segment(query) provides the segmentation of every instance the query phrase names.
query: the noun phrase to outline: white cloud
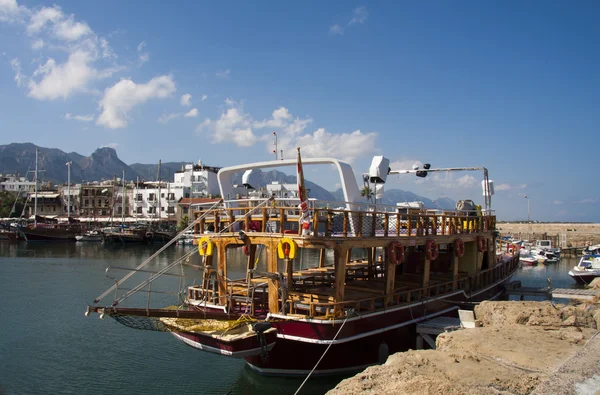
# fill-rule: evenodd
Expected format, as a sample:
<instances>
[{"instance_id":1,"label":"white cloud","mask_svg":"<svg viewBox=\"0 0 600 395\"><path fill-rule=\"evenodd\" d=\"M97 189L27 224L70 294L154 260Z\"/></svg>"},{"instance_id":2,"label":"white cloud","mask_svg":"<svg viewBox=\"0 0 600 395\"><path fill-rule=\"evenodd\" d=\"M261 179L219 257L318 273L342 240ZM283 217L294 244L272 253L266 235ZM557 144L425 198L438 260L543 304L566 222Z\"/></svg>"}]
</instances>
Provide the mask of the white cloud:
<instances>
[{"instance_id":1,"label":"white cloud","mask_svg":"<svg viewBox=\"0 0 600 395\"><path fill-rule=\"evenodd\" d=\"M16 0L0 0L0 21L12 22L18 17L22 10L17 4Z\"/></svg>"},{"instance_id":2,"label":"white cloud","mask_svg":"<svg viewBox=\"0 0 600 395\"><path fill-rule=\"evenodd\" d=\"M366 7L362 6L354 9L353 13L353 17L349 23L349 25L358 24L363 24L366 20L368 16L368 11L367 13Z\"/></svg>"},{"instance_id":3,"label":"white cloud","mask_svg":"<svg viewBox=\"0 0 600 395\"><path fill-rule=\"evenodd\" d=\"M45 43L43 39L37 39L32 42L32 49L37 50L38 50L44 47L45 45Z\"/></svg>"},{"instance_id":4,"label":"white cloud","mask_svg":"<svg viewBox=\"0 0 600 395\"><path fill-rule=\"evenodd\" d=\"M17 58L13 58L11 62L11 66L14 72L15 72L15 76L14 79L19 87L24 83L25 78L22 73L21 68L20 62Z\"/></svg>"},{"instance_id":5,"label":"white cloud","mask_svg":"<svg viewBox=\"0 0 600 395\"><path fill-rule=\"evenodd\" d=\"M220 70L215 73L216 77L223 79L229 79L230 77L230 69L225 69L227 70Z\"/></svg>"},{"instance_id":6,"label":"white cloud","mask_svg":"<svg viewBox=\"0 0 600 395\"><path fill-rule=\"evenodd\" d=\"M68 120L76 120L84 122L90 122L94 120L94 116L93 114L87 115L73 115L69 113L66 113L64 117Z\"/></svg>"},{"instance_id":7,"label":"white cloud","mask_svg":"<svg viewBox=\"0 0 600 395\"><path fill-rule=\"evenodd\" d=\"M51 7L44 7L34 12L27 27L27 32L32 35L40 33L49 25L49 32L57 39L69 42L78 40L93 33L90 27L84 22L78 22L74 20L74 15L65 16L58 5Z\"/></svg>"},{"instance_id":8,"label":"white cloud","mask_svg":"<svg viewBox=\"0 0 600 395\"><path fill-rule=\"evenodd\" d=\"M87 90L88 83L98 75L97 71L88 64L92 61L90 54L84 51L76 51L71 54L66 63L57 65L53 58L49 58L45 64L38 66L28 84L29 92L29 96L39 100L54 100L58 98L66 99L73 93ZM35 81L34 77L42 76L39 81Z\"/></svg>"},{"instance_id":9,"label":"white cloud","mask_svg":"<svg viewBox=\"0 0 600 395\"><path fill-rule=\"evenodd\" d=\"M279 107L272 112L271 118L260 121L253 120L252 116L244 111L235 101L227 98L226 103L228 107L217 120L207 119L197 127L197 132L210 131L214 143L232 143L244 147L251 146L260 141L265 142L267 151L271 154L272 148L272 128L278 129L278 149L284 150L284 153L295 152L296 147L300 146L304 156L309 157L333 157L352 162L360 156L376 153L375 145L376 133L363 133L358 130L351 133L333 134L322 128L318 129L312 133L303 134L308 124L313 122L312 118L295 118L287 108ZM257 135L253 129L268 129L263 134Z\"/></svg>"},{"instance_id":10,"label":"white cloud","mask_svg":"<svg viewBox=\"0 0 600 395\"><path fill-rule=\"evenodd\" d=\"M494 186L494 191L498 192L499 191L505 191L517 189L517 190L521 190L527 188L527 184L522 184L514 185L503 183L505 184L499 184Z\"/></svg>"},{"instance_id":11,"label":"white cloud","mask_svg":"<svg viewBox=\"0 0 600 395\"><path fill-rule=\"evenodd\" d=\"M205 94L203 95L202 96L201 100L203 101L207 99L209 97Z\"/></svg>"},{"instance_id":12,"label":"white cloud","mask_svg":"<svg viewBox=\"0 0 600 395\"><path fill-rule=\"evenodd\" d=\"M178 118L181 117L182 113L173 113L169 114L164 114L159 117L158 122L164 124L168 123L170 121Z\"/></svg>"},{"instance_id":13,"label":"white cloud","mask_svg":"<svg viewBox=\"0 0 600 395\"><path fill-rule=\"evenodd\" d=\"M126 127L128 122L128 112L134 107L154 98L165 98L170 96L176 91L175 82L171 76L164 75L154 78L145 84L136 84L130 79L123 79L111 87L105 90L104 96L100 102L102 112L95 123L112 129Z\"/></svg>"},{"instance_id":14,"label":"white cloud","mask_svg":"<svg viewBox=\"0 0 600 395\"><path fill-rule=\"evenodd\" d=\"M295 146L301 147L303 156L310 157L330 157L339 158L350 163L355 161L359 157L376 153L375 143L376 137L376 133L363 133L359 130L349 133L334 134L328 132L323 128L319 128L314 132L297 137ZM285 151L293 150L293 147L288 147Z\"/></svg>"},{"instance_id":15,"label":"white cloud","mask_svg":"<svg viewBox=\"0 0 600 395\"><path fill-rule=\"evenodd\" d=\"M191 101L192 95L188 93L185 94L180 97L180 104L183 106L188 106L188 108L191 104Z\"/></svg>"},{"instance_id":16,"label":"white cloud","mask_svg":"<svg viewBox=\"0 0 600 395\"><path fill-rule=\"evenodd\" d=\"M111 143L107 144L99 148L103 148L106 147L115 149L120 145L117 143Z\"/></svg>"},{"instance_id":17,"label":"white cloud","mask_svg":"<svg viewBox=\"0 0 600 395\"><path fill-rule=\"evenodd\" d=\"M271 128L279 130L289 134L298 134L304 131L308 125L314 121L310 117L302 119L298 118L294 119L288 109L284 107L281 107L273 111L271 119L267 119L262 121L257 121L252 125L256 128Z\"/></svg>"},{"instance_id":18,"label":"white cloud","mask_svg":"<svg viewBox=\"0 0 600 395\"><path fill-rule=\"evenodd\" d=\"M257 136L253 133L251 126L252 122L250 115L244 113L242 109L234 107L228 109L222 113L219 119L214 121L207 118L203 123L198 126L197 130L201 132L205 130L212 132L212 139L214 143L223 143L232 142L237 145L243 147L248 147L254 145L258 140Z\"/></svg>"},{"instance_id":19,"label":"white cloud","mask_svg":"<svg viewBox=\"0 0 600 395\"><path fill-rule=\"evenodd\" d=\"M555 205L561 205L565 202L558 200L553 200L553 202L551 202Z\"/></svg>"},{"instance_id":20,"label":"white cloud","mask_svg":"<svg viewBox=\"0 0 600 395\"><path fill-rule=\"evenodd\" d=\"M184 117L197 117L198 113L198 109L196 108L192 108L191 110L184 114Z\"/></svg>"},{"instance_id":21,"label":"white cloud","mask_svg":"<svg viewBox=\"0 0 600 395\"><path fill-rule=\"evenodd\" d=\"M472 176L467 174L457 179L457 186L461 188L470 188L476 185L477 184L477 180Z\"/></svg>"},{"instance_id":22,"label":"white cloud","mask_svg":"<svg viewBox=\"0 0 600 395\"><path fill-rule=\"evenodd\" d=\"M147 51L142 53L144 47L148 45L143 41L138 44L137 49L137 50L139 54L139 64L140 66L149 61L150 59L150 55Z\"/></svg>"},{"instance_id":23,"label":"white cloud","mask_svg":"<svg viewBox=\"0 0 600 395\"><path fill-rule=\"evenodd\" d=\"M344 33L344 29L338 24L333 24L335 25L330 26L329 31L330 34L335 35L341 35Z\"/></svg>"},{"instance_id":24,"label":"white cloud","mask_svg":"<svg viewBox=\"0 0 600 395\"><path fill-rule=\"evenodd\" d=\"M600 200L597 198L586 198L581 200L577 203L584 204L595 204L599 202Z\"/></svg>"},{"instance_id":25,"label":"white cloud","mask_svg":"<svg viewBox=\"0 0 600 395\"><path fill-rule=\"evenodd\" d=\"M5 15L8 9L12 13L18 12L23 16L28 16L18 21L32 39L31 47L35 50L46 48L60 53L49 57L43 63L36 59L31 63L38 64L30 77L25 75L21 70L19 79L15 78L18 86L26 86L30 97L40 100L55 100L61 98L65 99L78 92L96 92L97 90L89 87L92 81L110 76L114 71L120 69L113 64L108 68L99 70L95 63L102 59L110 60L116 58L107 41L95 34L86 22L76 20L73 14L67 15L57 6L29 9L23 6L17 6L14 0L0 0L0 15Z\"/></svg>"}]
</instances>

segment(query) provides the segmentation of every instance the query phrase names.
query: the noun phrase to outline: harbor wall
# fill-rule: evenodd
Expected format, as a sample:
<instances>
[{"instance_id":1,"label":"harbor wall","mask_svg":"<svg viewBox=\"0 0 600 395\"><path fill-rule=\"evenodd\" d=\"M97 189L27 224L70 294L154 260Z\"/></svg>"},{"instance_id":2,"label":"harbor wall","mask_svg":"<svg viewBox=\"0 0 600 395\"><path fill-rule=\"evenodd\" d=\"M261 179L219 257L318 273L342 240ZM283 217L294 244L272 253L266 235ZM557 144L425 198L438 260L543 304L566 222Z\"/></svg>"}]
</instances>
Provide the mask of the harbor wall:
<instances>
[{"instance_id":1,"label":"harbor wall","mask_svg":"<svg viewBox=\"0 0 600 395\"><path fill-rule=\"evenodd\" d=\"M566 242L566 246L575 247L584 247L588 245L600 244L600 224L592 223L528 223L499 222L496 226L503 236L509 234L519 239L533 240L540 239L545 236L550 239L555 238L559 241L558 247L566 247L560 245L563 235Z\"/></svg>"}]
</instances>

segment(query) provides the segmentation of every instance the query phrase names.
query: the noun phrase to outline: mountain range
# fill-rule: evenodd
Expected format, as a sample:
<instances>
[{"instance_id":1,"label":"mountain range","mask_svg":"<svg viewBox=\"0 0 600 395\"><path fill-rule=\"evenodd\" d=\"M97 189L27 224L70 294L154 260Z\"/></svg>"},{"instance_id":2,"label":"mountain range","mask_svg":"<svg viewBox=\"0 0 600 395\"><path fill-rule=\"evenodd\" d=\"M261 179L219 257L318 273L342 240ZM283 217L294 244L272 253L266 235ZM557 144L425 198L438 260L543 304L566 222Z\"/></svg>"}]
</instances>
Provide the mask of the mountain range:
<instances>
[{"instance_id":1,"label":"mountain range","mask_svg":"<svg viewBox=\"0 0 600 395\"><path fill-rule=\"evenodd\" d=\"M158 164L144 164L136 163L128 165L121 161L113 148L107 147L99 148L87 157L76 152L66 153L59 149L39 147L31 143L13 143L6 145L0 145L0 174L17 174L25 176L35 170L36 149L38 149L38 159L39 179L61 184L67 182L67 162L71 162L70 178L72 183L78 183L92 181L100 181L122 176L124 171L126 180L156 180L158 176ZM426 207L448 210L455 208L456 202L450 198L444 197L433 200L415 194L411 192L395 189L386 190L383 198L377 200L378 203L394 205L398 202L422 201ZM278 181L282 183L296 183L296 177L275 170L269 171L254 170L250 177L251 184L256 187L267 185L273 181ZM344 201L341 189L331 192L307 180L305 185L310 191L310 196L318 199ZM165 180L172 180L172 173L181 169L188 162L169 162L161 164L161 170L160 179ZM232 181L241 185L241 173ZM29 179L33 178L30 174Z\"/></svg>"}]
</instances>

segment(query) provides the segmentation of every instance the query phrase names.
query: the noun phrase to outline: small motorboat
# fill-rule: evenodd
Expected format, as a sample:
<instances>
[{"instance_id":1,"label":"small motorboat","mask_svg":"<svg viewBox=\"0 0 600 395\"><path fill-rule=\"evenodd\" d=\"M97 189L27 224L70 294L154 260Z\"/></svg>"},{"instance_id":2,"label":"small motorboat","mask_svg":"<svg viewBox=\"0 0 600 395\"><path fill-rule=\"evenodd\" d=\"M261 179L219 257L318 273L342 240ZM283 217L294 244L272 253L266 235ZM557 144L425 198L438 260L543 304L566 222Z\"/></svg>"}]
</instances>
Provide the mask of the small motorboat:
<instances>
[{"instance_id":1,"label":"small motorboat","mask_svg":"<svg viewBox=\"0 0 600 395\"><path fill-rule=\"evenodd\" d=\"M600 277L600 254L591 254L589 255L584 255L580 260L577 266L573 267L569 274L575 281L581 284L588 284L592 282L596 277Z\"/></svg>"},{"instance_id":2,"label":"small motorboat","mask_svg":"<svg viewBox=\"0 0 600 395\"><path fill-rule=\"evenodd\" d=\"M76 241L87 242L100 242L102 241L102 237L101 233L96 230L85 231L82 235L79 235L75 236Z\"/></svg>"},{"instance_id":3,"label":"small motorboat","mask_svg":"<svg viewBox=\"0 0 600 395\"><path fill-rule=\"evenodd\" d=\"M538 261L537 259L528 252L524 252L522 249L519 256L519 260L522 266L532 266L537 265Z\"/></svg>"}]
</instances>

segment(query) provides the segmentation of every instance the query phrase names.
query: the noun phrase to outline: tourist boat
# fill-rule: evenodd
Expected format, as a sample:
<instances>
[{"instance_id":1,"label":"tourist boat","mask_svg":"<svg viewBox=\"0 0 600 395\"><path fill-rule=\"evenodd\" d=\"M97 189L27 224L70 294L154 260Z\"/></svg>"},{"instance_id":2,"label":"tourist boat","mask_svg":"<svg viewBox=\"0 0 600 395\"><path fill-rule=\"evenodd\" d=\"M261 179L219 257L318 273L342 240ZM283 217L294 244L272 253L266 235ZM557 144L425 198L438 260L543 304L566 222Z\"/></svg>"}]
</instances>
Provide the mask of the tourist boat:
<instances>
[{"instance_id":1,"label":"tourist boat","mask_svg":"<svg viewBox=\"0 0 600 395\"><path fill-rule=\"evenodd\" d=\"M569 274L575 281L581 284L588 284L592 282L596 277L600 277L600 255L596 254L592 254L588 255L584 255L580 260L577 266L573 267Z\"/></svg>"},{"instance_id":2,"label":"tourist boat","mask_svg":"<svg viewBox=\"0 0 600 395\"><path fill-rule=\"evenodd\" d=\"M144 228L137 229L139 228L121 228L115 231L101 231L102 240L104 244L114 245L115 244L147 244L149 241L149 236L147 230Z\"/></svg>"},{"instance_id":3,"label":"tourist boat","mask_svg":"<svg viewBox=\"0 0 600 395\"><path fill-rule=\"evenodd\" d=\"M121 290L121 283L140 272L147 277L144 267L155 254L94 300L85 312L106 315L131 328L167 331L186 344L205 351L243 358L251 369L266 375L336 374L355 371L386 360L388 354L415 347L415 328L417 323L439 316L454 314L459 307L502 296L506 283L519 267L518 250L496 254L496 221L490 206L491 195L485 195L485 209L472 214L458 211L399 213L396 208L363 203L354 173L350 165L335 159L308 159L303 162L299 159L263 162L220 169L217 176L222 196L235 196L232 184L234 174L259 169L286 166L298 166L298 207L273 198L218 201L212 208L195 212L195 222L171 242L193 227L198 247L128 290ZM143 289L149 296L158 286L157 280L170 270L186 265L196 268L199 279L188 286L183 302L169 308L146 306L127 306L131 296ZM344 205L307 198L302 174L303 166L332 165L339 175L345 199ZM416 174L422 177L424 170L389 171L389 160L376 156L369 172L369 183L383 184L388 174ZM485 185L490 185L485 168L431 169L427 165L426 172L442 171L483 170ZM100 305L101 299L121 291L110 304ZM200 254L202 265L189 264L192 254Z\"/></svg>"}]
</instances>

